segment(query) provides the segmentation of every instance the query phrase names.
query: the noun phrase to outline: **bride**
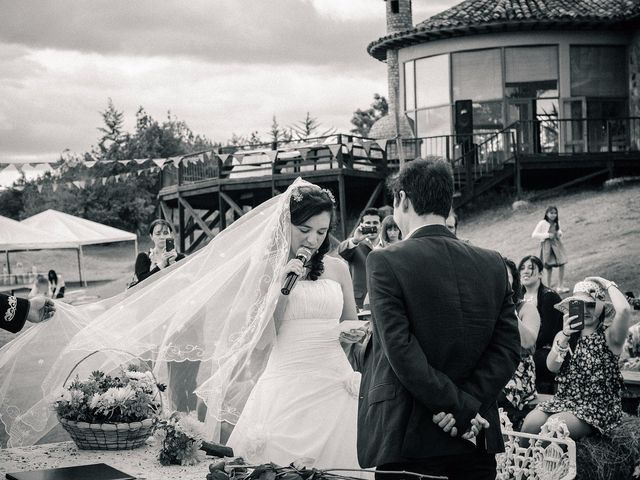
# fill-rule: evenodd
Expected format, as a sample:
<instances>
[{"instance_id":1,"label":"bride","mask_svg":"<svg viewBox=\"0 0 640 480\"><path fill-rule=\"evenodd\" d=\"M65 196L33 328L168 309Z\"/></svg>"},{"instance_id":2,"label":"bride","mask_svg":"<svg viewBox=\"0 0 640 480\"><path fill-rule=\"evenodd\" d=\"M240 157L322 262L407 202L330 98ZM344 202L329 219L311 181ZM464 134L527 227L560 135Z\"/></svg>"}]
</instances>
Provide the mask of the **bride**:
<instances>
[{"instance_id":1,"label":"bride","mask_svg":"<svg viewBox=\"0 0 640 480\"><path fill-rule=\"evenodd\" d=\"M216 236L205 248L115 298L88 306L74 307L58 302L55 319L39 327L31 329L0 349L0 417L9 435L8 446L32 445L46 436L58 423L49 405L70 374L84 376L95 369L115 370L132 356L151 364L158 382L168 383L170 363L189 361L198 366L196 394L206 406L205 423L213 441L227 440L238 455L246 455L247 460L288 464L295 460L317 467L358 468L356 457L356 417L359 377L351 368L338 340L357 342L363 332L341 329L340 321L357 318L348 268L340 260L325 256L334 208L331 194L299 179L284 193L265 202ZM296 272L301 278L288 297L279 292L288 272ZM307 266L293 257L300 246L314 252ZM174 396L169 382L169 403Z\"/></svg>"}]
</instances>

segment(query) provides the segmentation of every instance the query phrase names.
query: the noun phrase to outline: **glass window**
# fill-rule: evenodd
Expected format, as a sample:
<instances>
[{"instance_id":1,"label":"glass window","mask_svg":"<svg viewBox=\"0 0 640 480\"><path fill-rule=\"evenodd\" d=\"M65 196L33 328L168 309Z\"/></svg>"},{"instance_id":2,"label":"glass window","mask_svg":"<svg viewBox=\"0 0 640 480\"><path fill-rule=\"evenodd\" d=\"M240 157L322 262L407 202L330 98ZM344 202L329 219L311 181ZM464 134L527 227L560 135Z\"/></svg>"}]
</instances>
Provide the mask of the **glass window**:
<instances>
[{"instance_id":1,"label":"glass window","mask_svg":"<svg viewBox=\"0 0 640 480\"><path fill-rule=\"evenodd\" d=\"M503 129L502 112L502 102L481 102L477 103L473 102L473 121L474 131L479 130Z\"/></svg>"},{"instance_id":2,"label":"glass window","mask_svg":"<svg viewBox=\"0 0 640 480\"><path fill-rule=\"evenodd\" d=\"M416 84L416 96L417 108L450 105L449 55L440 55L437 56L419 59L415 61Z\"/></svg>"},{"instance_id":3,"label":"glass window","mask_svg":"<svg viewBox=\"0 0 640 480\"><path fill-rule=\"evenodd\" d=\"M538 81L522 83L515 83L507 84L505 91L506 97L515 99L520 98L550 98L558 97L557 82L556 80L548 80L546 81Z\"/></svg>"},{"instance_id":4,"label":"glass window","mask_svg":"<svg viewBox=\"0 0 640 480\"><path fill-rule=\"evenodd\" d=\"M415 90L414 63L415 62L411 61L404 64L405 104L405 110L415 110Z\"/></svg>"},{"instance_id":5,"label":"glass window","mask_svg":"<svg viewBox=\"0 0 640 480\"><path fill-rule=\"evenodd\" d=\"M620 97L627 95L627 85L626 48L621 46L571 46L570 53L571 96Z\"/></svg>"},{"instance_id":6,"label":"glass window","mask_svg":"<svg viewBox=\"0 0 640 480\"><path fill-rule=\"evenodd\" d=\"M476 101L494 100L502 98L502 77L501 54L499 49L484 50L454 53L452 57L453 93L454 100L469 99Z\"/></svg>"},{"instance_id":7,"label":"glass window","mask_svg":"<svg viewBox=\"0 0 640 480\"><path fill-rule=\"evenodd\" d=\"M420 137L447 135L451 135L451 107L447 105L442 107L420 110L417 113L417 136Z\"/></svg>"},{"instance_id":8,"label":"glass window","mask_svg":"<svg viewBox=\"0 0 640 480\"><path fill-rule=\"evenodd\" d=\"M508 84L552 80L558 80L558 50L557 46L541 46L537 47L513 47L505 49L505 69L506 83Z\"/></svg>"}]
</instances>

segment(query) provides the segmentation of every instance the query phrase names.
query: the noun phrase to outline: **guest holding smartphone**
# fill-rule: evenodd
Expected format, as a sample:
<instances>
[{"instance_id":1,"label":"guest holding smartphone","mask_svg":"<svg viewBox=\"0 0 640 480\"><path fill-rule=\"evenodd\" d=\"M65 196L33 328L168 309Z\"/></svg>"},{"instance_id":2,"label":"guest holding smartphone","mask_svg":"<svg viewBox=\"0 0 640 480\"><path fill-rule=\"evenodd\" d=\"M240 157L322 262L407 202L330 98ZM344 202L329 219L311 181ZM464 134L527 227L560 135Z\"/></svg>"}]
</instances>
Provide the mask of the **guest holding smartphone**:
<instances>
[{"instance_id":1,"label":"guest holding smartphone","mask_svg":"<svg viewBox=\"0 0 640 480\"><path fill-rule=\"evenodd\" d=\"M349 263L357 309L362 309L367 292L366 259L369 253L375 248L379 241L379 234L381 222L381 216L376 208L368 208L363 213L361 217L360 222L352 237L342 242L338 248L338 254Z\"/></svg>"},{"instance_id":2,"label":"guest holding smartphone","mask_svg":"<svg viewBox=\"0 0 640 480\"><path fill-rule=\"evenodd\" d=\"M153 246L148 253L143 252L139 253L135 263L135 274L133 279L128 288L132 287L152 275L180 260L186 257L182 254L177 252L175 245L173 226L167 221L163 219L157 219L152 222L149 227L149 233Z\"/></svg>"},{"instance_id":3,"label":"guest holding smartphone","mask_svg":"<svg viewBox=\"0 0 640 480\"><path fill-rule=\"evenodd\" d=\"M622 416L621 393L623 382L618 363L618 358L622 351L629 326L631 314L628 302L615 283L599 277L587 277L584 281L578 282L574 287L572 295L555 306L564 314L562 331L557 334L547 358L547 366L551 371L558 372L556 379L559 388L551 401L542 403L525 418L523 432L537 434L544 423L553 418L561 420L567 425L571 438L575 440L594 433L606 434L619 425ZM608 293L610 301L605 300Z\"/></svg>"}]
</instances>

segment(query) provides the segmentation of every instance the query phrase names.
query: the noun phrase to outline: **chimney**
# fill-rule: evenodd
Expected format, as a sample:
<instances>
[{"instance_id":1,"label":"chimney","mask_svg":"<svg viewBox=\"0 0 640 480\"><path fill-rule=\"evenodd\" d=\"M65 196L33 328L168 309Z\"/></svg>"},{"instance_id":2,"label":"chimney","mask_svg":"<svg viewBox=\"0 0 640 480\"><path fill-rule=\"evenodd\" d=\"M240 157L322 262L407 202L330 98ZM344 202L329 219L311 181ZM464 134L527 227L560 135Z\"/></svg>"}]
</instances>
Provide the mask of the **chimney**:
<instances>
[{"instance_id":1,"label":"chimney","mask_svg":"<svg viewBox=\"0 0 640 480\"><path fill-rule=\"evenodd\" d=\"M387 34L390 34L403 31L408 30L413 28L412 17L412 4L411 0L385 0L386 4Z\"/></svg>"}]
</instances>

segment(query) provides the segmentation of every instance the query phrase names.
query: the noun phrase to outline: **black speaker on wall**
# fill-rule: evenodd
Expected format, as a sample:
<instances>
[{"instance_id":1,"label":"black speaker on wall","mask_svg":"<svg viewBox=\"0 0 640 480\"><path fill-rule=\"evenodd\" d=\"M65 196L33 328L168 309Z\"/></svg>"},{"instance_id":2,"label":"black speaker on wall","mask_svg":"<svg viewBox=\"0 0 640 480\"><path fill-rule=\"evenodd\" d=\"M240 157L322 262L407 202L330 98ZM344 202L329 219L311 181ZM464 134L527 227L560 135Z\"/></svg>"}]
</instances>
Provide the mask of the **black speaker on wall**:
<instances>
[{"instance_id":1,"label":"black speaker on wall","mask_svg":"<svg viewBox=\"0 0 640 480\"><path fill-rule=\"evenodd\" d=\"M470 136L473 135L473 109L472 100L459 100L455 102L455 132L457 137L456 142L459 144L465 141L470 141Z\"/></svg>"}]
</instances>

